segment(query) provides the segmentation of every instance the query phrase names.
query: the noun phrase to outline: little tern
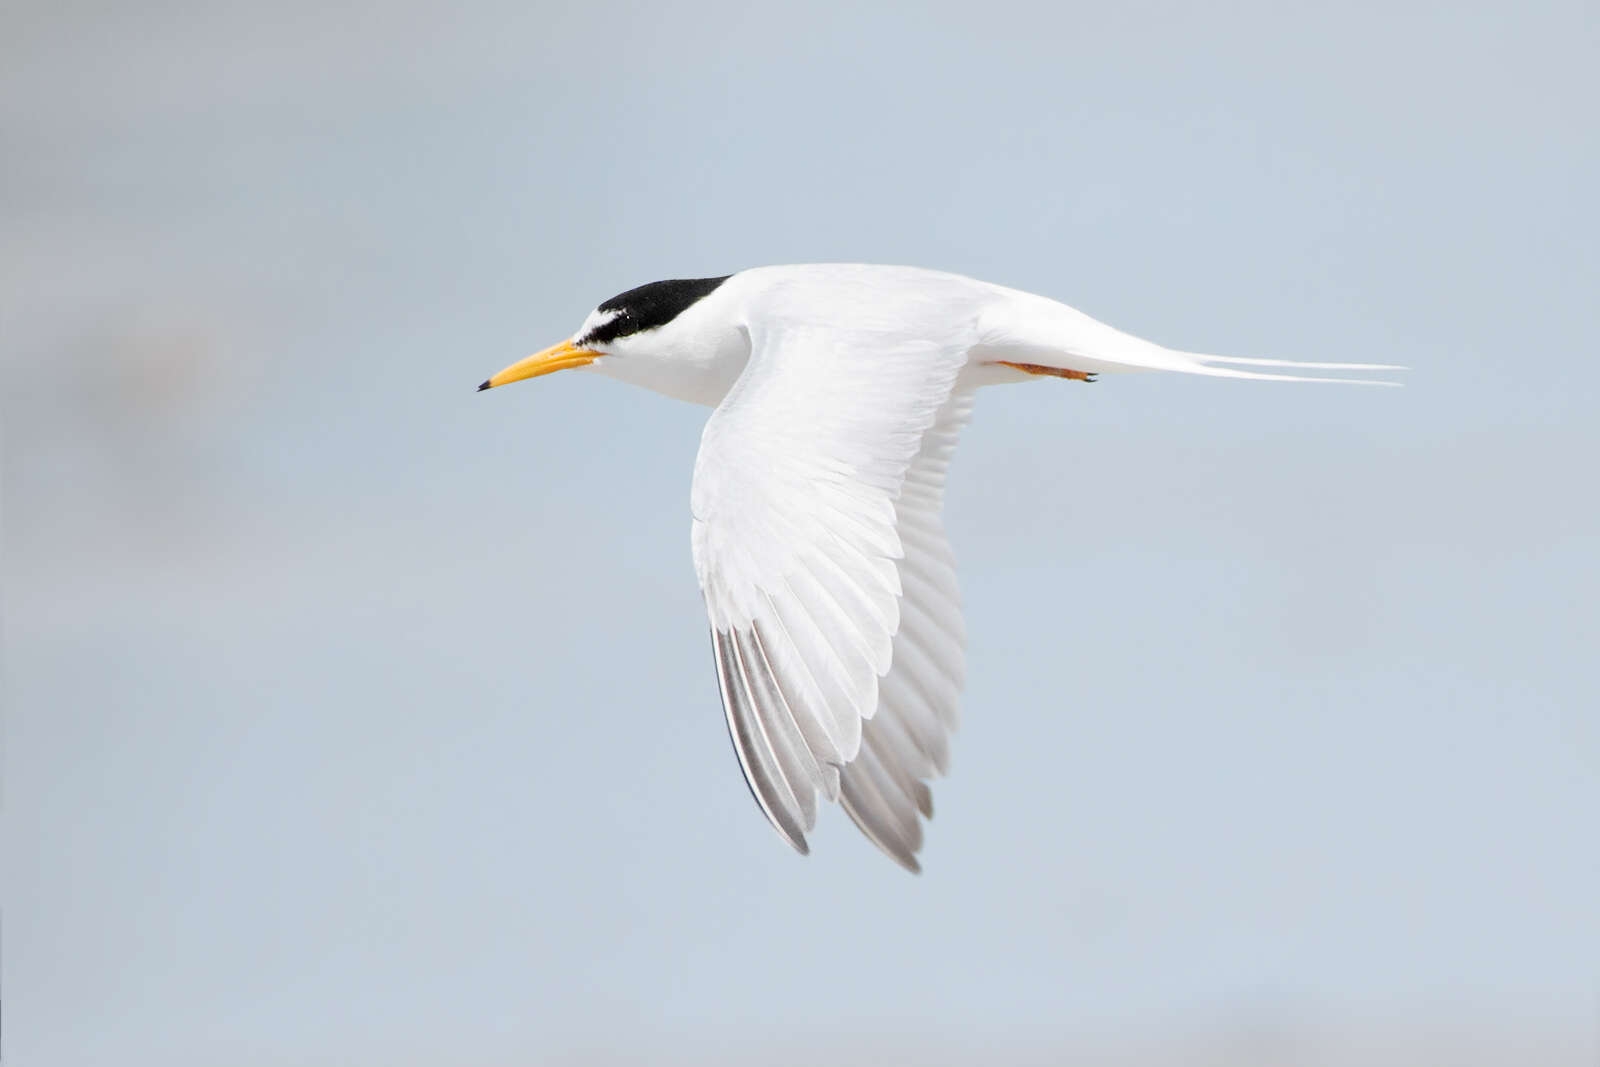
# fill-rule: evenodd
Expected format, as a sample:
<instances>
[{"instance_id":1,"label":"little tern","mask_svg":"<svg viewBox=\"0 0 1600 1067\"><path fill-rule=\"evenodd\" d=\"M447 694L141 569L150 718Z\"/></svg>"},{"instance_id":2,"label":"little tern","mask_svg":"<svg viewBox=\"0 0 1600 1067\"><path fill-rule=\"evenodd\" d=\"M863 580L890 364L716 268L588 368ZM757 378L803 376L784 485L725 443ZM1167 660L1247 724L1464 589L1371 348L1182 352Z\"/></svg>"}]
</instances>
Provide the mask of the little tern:
<instances>
[{"instance_id":1,"label":"little tern","mask_svg":"<svg viewBox=\"0 0 1600 1067\"><path fill-rule=\"evenodd\" d=\"M1395 385L1368 379L1314 377L1294 372L1401 370L1391 365L1235 358L1176 351L1131 336L1051 299L947 273L904 267L822 264L754 268L723 277L660 281L629 290L595 307L572 337L495 373L479 390L567 369L585 369L714 408L703 432L691 488L693 561L709 615L717 685L738 762L760 810L790 845L806 854L820 795L837 802L875 845L912 872L932 807L928 779L945 771L965 674L964 631L954 561L940 518L947 465L981 386L1051 377L1083 381L1122 372L1167 371L1226 378Z\"/></svg>"}]
</instances>

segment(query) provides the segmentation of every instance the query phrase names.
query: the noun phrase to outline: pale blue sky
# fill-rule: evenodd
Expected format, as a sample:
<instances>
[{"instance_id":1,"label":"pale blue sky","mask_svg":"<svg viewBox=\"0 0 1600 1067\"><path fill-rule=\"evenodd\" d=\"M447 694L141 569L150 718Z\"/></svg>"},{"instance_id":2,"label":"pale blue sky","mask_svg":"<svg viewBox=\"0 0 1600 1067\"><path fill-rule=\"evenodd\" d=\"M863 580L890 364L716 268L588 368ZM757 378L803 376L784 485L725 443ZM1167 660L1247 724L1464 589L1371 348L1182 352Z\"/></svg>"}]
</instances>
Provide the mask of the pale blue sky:
<instances>
[{"instance_id":1,"label":"pale blue sky","mask_svg":"<svg viewBox=\"0 0 1600 1067\"><path fill-rule=\"evenodd\" d=\"M931 1063L978 1061L994 1041L1024 1061L1109 1050L1131 1063L1254 1062L1369 1063L1422 1034L1491 1062L1593 1063L1600 1050L1600 502L1595 494L1600 42L1593 6L941 5L694 6L93 4L12 4L0 34L5 540L7 1052L17 1064L728 1062L870 1061L890 1050ZM810 259L918 263L1052 295L1141 336L1201 352L1411 364L1400 392L1144 378L987 391L953 469L948 509L972 634L966 716L917 878L906 876L830 812L800 860L751 804L725 736L688 548L687 490L704 411L600 379L568 374L478 397L484 375L570 332L597 301L643 281Z\"/></svg>"}]
</instances>

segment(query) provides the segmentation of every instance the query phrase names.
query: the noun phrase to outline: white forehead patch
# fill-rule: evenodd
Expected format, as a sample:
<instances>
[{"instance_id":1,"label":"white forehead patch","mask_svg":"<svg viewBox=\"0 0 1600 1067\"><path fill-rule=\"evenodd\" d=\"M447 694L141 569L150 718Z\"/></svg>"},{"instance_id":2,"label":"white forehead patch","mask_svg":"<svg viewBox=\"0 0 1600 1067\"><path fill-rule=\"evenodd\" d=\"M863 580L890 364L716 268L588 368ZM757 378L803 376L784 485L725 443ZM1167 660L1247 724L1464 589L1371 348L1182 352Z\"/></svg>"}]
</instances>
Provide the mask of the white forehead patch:
<instances>
[{"instance_id":1,"label":"white forehead patch","mask_svg":"<svg viewBox=\"0 0 1600 1067\"><path fill-rule=\"evenodd\" d=\"M585 319L576 336L581 339L613 320L621 313L617 310L604 310L596 309Z\"/></svg>"}]
</instances>

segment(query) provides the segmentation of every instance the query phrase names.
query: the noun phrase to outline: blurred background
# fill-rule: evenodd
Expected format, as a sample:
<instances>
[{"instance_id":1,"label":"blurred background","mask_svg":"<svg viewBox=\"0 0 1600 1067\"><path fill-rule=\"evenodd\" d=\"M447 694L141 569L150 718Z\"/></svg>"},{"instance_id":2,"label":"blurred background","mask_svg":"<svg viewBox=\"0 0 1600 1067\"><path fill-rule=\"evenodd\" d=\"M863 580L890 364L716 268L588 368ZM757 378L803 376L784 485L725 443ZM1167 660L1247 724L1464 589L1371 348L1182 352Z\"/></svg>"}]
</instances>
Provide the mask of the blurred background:
<instances>
[{"instance_id":1,"label":"blurred background","mask_svg":"<svg viewBox=\"0 0 1600 1067\"><path fill-rule=\"evenodd\" d=\"M933 5L103 3L8 4L0 37L0 389L4 395L5 1049L14 1064L1119 1063L1123 1064L1600 1064L1600 499L1596 489L1600 28L1593 5ZM476 396L485 375L569 333L601 299L645 281L818 259L934 266L1053 296L1138 335L1200 352L1412 365L1404 391L1149 377L988 390L952 472L948 509L972 634L966 716L917 879L885 860L832 809L800 860L752 805L727 742L689 550L687 494L704 411L593 376L566 375Z\"/></svg>"}]
</instances>

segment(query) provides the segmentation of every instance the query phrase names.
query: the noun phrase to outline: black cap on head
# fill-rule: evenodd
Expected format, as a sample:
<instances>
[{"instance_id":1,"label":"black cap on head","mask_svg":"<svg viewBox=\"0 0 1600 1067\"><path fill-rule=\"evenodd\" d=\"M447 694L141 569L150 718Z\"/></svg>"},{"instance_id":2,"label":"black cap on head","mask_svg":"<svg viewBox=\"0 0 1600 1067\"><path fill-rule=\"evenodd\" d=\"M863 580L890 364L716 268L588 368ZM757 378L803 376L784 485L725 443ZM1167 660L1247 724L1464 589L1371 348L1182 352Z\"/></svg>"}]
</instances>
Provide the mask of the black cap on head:
<instances>
[{"instance_id":1,"label":"black cap on head","mask_svg":"<svg viewBox=\"0 0 1600 1067\"><path fill-rule=\"evenodd\" d=\"M578 339L579 345L607 343L617 338L660 327L670 322L685 310L718 288L729 276L699 279L676 279L653 282L627 291L611 298L600 304L597 310L615 312L614 316Z\"/></svg>"}]
</instances>

